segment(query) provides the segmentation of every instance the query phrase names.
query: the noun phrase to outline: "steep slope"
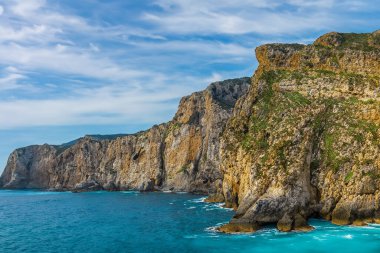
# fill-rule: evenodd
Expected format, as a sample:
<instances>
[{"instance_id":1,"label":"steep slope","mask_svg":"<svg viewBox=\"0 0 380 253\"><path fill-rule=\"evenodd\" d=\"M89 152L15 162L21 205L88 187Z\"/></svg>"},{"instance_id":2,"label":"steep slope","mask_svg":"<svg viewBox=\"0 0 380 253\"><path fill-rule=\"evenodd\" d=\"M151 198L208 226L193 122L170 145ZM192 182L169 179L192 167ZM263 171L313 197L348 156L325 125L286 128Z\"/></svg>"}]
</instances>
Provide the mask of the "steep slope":
<instances>
[{"instance_id":1,"label":"steep slope","mask_svg":"<svg viewBox=\"0 0 380 253\"><path fill-rule=\"evenodd\" d=\"M209 193L208 201L225 201L227 207L234 207L236 214L230 223L219 229L225 232L255 231L262 225L273 223L282 231L313 229L306 223L309 217L323 217L337 224L349 224L362 225L368 222L380 222L380 31L366 34L329 33L319 38L311 45L287 44L271 44L260 46L255 51L260 65L252 78L237 79L211 84L205 91L196 93L182 99L177 112L172 121L133 135L108 137L88 136L61 146L42 145L18 149L11 154L4 172L0 179L0 186L7 188L38 188L62 190L90 190L97 189L118 190L127 189L150 190L170 190Z\"/></svg>"},{"instance_id":2,"label":"steep slope","mask_svg":"<svg viewBox=\"0 0 380 253\"><path fill-rule=\"evenodd\" d=\"M75 141L59 146L46 145L38 146L31 146L15 150L10 156L5 169L0 179L0 185L4 188L38 188L60 190L89 190L104 189L111 190L136 189L145 191L150 190L167 190L212 193L221 187L222 177L219 168L219 137L237 99L246 92L250 83L250 78L242 78L213 83L204 91L194 93L187 97L182 98L177 112L173 120L167 123L155 126L146 131L131 135L111 136L86 136Z\"/></svg>"},{"instance_id":3,"label":"steep slope","mask_svg":"<svg viewBox=\"0 0 380 253\"><path fill-rule=\"evenodd\" d=\"M311 229L306 222L310 216L321 216L338 224L362 224L380 220L380 31L369 34L352 34L330 33L320 37L313 45L281 44L271 44L258 47L256 53L259 64L248 93L239 100L227 125L221 141L221 169L224 175L222 190L227 206L236 208L237 212L231 223L222 227L220 231L231 232L256 230L262 224L275 223L280 230L287 231L294 229L305 230Z\"/></svg>"}]
</instances>

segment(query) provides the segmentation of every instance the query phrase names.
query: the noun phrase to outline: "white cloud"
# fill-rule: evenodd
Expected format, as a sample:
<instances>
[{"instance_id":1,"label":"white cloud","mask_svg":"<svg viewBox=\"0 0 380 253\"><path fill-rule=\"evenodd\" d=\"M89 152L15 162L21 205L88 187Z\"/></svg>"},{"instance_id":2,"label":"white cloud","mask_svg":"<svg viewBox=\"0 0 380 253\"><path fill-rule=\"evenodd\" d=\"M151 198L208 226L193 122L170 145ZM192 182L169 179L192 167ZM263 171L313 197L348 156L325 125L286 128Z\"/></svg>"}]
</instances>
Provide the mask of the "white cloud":
<instances>
[{"instance_id":1,"label":"white cloud","mask_svg":"<svg viewBox=\"0 0 380 253\"><path fill-rule=\"evenodd\" d=\"M20 83L20 81L27 79L27 76L23 73L13 66L9 66L5 68L0 72L0 92L19 89L30 89L32 85L24 84Z\"/></svg>"},{"instance_id":2,"label":"white cloud","mask_svg":"<svg viewBox=\"0 0 380 253\"><path fill-rule=\"evenodd\" d=\"M25 79L26 77L20 74L14 73L9 73L3 77L0 77L0 91L10 90L22 88L22 85L18 84L18 81L22 79Z\"/></svg>"},{"instance_id":3,"label":"white cloud","mask_svg":"<svg viewBox=\"0 0 380 253\"><path fill-rule=\"evenodd\" d=\"M0 5L0 16L4 13L4 9L2 5Z\"/></svg>"},{"instance_id":4,"label":"white cloud","mask_svg":"<svg viewBox=\"0 0 380 253\"><path fill-rule=\"evenodd\" d=\"M206 78L206 82L209 83L211 83L223 80L222 74L221 76L219 73L212 73L212 75L208 78Z\"/></svg>"},{"instance_id":5,"label":"white cloud","mask_svg":"<svg viewBox=\"0 0 380 253\"><path fill-rule=\"evenodd\" d=\"M2 25L0 25L0 42L13 41L39 41L46 40L47 36L45 35L51 34L51 35L59 31L56 30L51 28L49 28L44 25L40 25L26 26L19 29L15 29L11 27Z\"/></svg>"},{"instance_id":6,"label":"white cloud","mask_svg":"<svg viewBox=\"0 0 380 253\"><path fill-rule=\"evenodd\" d=\"M10 65L18 64L28 69L43 70L48 70L56 72L83 76L111 80L123 80L140 77L147 75L150 72L124 68L115 63L107 58L95 57L93 55L73 49L69 50L66 46L60 45L53 47L38 48L21 46L17 44L5 45L0 45L0 63Z\"/></svg>"},{"instance_id":7,"label":"white cloud","mask_svg":"<svg viewBox=\"0 0 380 253\"><path fill-rule=\"evenodd\" d=\"M161 86L161 89L155 89L150 91L138 89L132 89L126 86L105 86L95 89L82 89L77 96L69 96L57 99L28 100L20 99L9 101L0 101L0 129L6 129L25 126L41 126L94 124L110 124L131 122L148 123L152 124L164 121L168 119L174 111L176 107L176 103L166 103L165 101L176 99L189 91L179 87Z\"/></svg>"},{"instance_id":8,"label":"white cloud","mask_svg":"<svg viewBox=\"0 0 380 253\"><path fill-rule=\"evenodd\" d=\"M20 0L16 0L14 4L11 9L15 14L22 16L29 16L35 14L36 11L45 5L45 1L43 0L30 0L24 1Z\"/></svg>"},{"instance_id":9,"label":"white cloud","mask_svg":"<svg viewBox=\"0 0 380 253\"><path fill-rule=\"evenodd\" d=\"M338 0L269 0L265 1L257 0L220 0L217 4L213 1L195 0L156 0L154 3L162 8L163 12L147 12L142 17L143 19L158 25L161 32L165 33L188 34L242 34L255 33L267 35L280 34L294 34L309 31L317 31L329 29L333 29L338 26L347 25L347 21L352 22L356 22L353 20L348 20L342 21L337 10L356 9L360 6L369 4L351 0L342 1Z\"/></svg>"},{"instance_id":10,"label":"white cloud","mask_svg":"<svg viewBox=\"0 0 380 253\"><path fill-rule=\"evenodd\" d=\"M99 52L100 51L99 47L92 43L89 44L91 50L95 52Z\"/></svg>"}]
</instances>

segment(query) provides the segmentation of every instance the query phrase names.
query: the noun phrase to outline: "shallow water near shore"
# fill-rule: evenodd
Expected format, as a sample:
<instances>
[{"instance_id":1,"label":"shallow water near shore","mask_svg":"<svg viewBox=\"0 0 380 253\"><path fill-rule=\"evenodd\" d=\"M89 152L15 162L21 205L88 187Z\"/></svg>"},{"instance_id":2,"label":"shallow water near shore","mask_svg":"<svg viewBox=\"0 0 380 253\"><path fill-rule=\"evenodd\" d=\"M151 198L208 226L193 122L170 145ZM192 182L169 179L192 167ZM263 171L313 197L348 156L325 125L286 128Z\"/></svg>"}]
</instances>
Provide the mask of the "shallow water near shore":
<instances>
[{"instance_id":1,"label":"shallow water near shore","mask_svg":"<svg viewBox=\"0 0 380 253\"><path fill-rule=\"evenodd\" d=\"M307 233L282 233L270 227L253 234L241 234L229 235L216 232L215 227L228 221L233 215L233 210L223 208L217 204L204 203L202 196L187 194L125 192L93 192L76 194L68 192L18 191L0 190L0 252L127 252L286 252L380 252L380 225L371 225L366 227L336 226L326 221L311 219L310 223L317 229Z\"/></svg>"}]
</instances>

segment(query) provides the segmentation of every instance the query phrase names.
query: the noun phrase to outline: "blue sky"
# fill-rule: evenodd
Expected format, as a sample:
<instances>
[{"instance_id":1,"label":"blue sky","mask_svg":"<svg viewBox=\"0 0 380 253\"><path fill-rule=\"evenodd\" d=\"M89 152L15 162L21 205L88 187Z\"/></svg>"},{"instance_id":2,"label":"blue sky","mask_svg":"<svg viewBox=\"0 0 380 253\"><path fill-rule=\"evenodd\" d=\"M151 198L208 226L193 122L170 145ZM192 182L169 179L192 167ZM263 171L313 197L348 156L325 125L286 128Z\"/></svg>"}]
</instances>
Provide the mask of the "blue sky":
<instances>
[{"instance_id":1,"label":"blue sky","mask_svg":"<svg viewBox=\"0 0 380 253\"><path fill-rule=\"evenodd\" d=\"M274 42L287 42L310 43L321 34L331 31L354 32L372 32L380 27L380 0L365 1L351 0L184 0L80 0L0 0L0 172L4 166L9 153L15 148L32 144L59 144L89 134L131 133L168 120L174 115L180 97L205 88L210 82L234 77L251 76L257 64L254 55L254 48L260 44Z\"/></svg>"}]
</instances>

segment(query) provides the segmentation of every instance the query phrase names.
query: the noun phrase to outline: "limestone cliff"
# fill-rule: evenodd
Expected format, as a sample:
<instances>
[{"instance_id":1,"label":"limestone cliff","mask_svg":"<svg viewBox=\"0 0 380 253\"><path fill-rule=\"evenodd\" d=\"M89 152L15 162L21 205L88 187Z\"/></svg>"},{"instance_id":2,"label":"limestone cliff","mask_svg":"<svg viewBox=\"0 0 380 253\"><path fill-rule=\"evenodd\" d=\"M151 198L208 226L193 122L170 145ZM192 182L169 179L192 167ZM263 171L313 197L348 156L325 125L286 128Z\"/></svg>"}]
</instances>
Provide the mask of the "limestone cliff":
<instances>
[{"instance_id":1,"label":"limestone cliff","mask_svg":"<svg viewBox=\"0 0 380 253\"><path fill-rule=\"evenodd\" d=\"M60 190L93 190L102 189L111 190L134 189L146 191L151 190L167 190L211 193L220 188L223 176L219 169L219 137L231 113L237 99L246 92L250 83L250 78L242 78L213 83L204 91L195 93L182 99L177 112L172 121L132 135L118 136L86 136L70 143L57 146L49 145L33 146L17 149L11 154L5 169L0 179L0 185L4 188L36 188Z\"/></svg>"},{"instance_id":2,"label":"limestone cliff","mask_svg":"<svg viewBox=\"0 0 380 253\"><path fill-rule=\"evenodd\" d=\"M62 190L88 190L97 189L116 190L127 189L150 190L168 190L210 193L209 201L225 201L226 206L236 208L236 214L232 221L219 229L225 232L253 231L266 224L275 223L281 231L300 230L309 230L307 219L313 216L326 218L337 224L352 224L361 225L367 222L380 222L380 31L372 33L357 34L329 33L319 38L311 45L287 44L271 44L260 46L255 50L259 65L253 77L232 80L211 84L205 91L195 93L181 100L178 111L172 121L133 135L111 137L89 136L61 146L42 145L18 149L11 154L4 172L0 179L0 186L7 188L40 188Z\"/></svg>"},{"instance_id":3,"label":"limestone cliff","mask_svg":"<svg viewBox=\"0 0 380 253\"><path fill-rule=\"evenodd\" d=\"M221 143L221 170L224 175L222 191L227 205L236 209L236 215L229 225L222 227L221 231L250 231L264 224L275 223L280 230L287 231L294 229L305 230L311 229L306 222L310 216L321 216L338 224L364 224L368 222L380 221L380 43L380 31L369 34L353 34L329 33L316 40L313 45L283 44L272 44L260 46L255 50L259 65L252 79L252 84L247 94L237 102L232 116L228 121Z\"/></svg>"}]
</instances>

